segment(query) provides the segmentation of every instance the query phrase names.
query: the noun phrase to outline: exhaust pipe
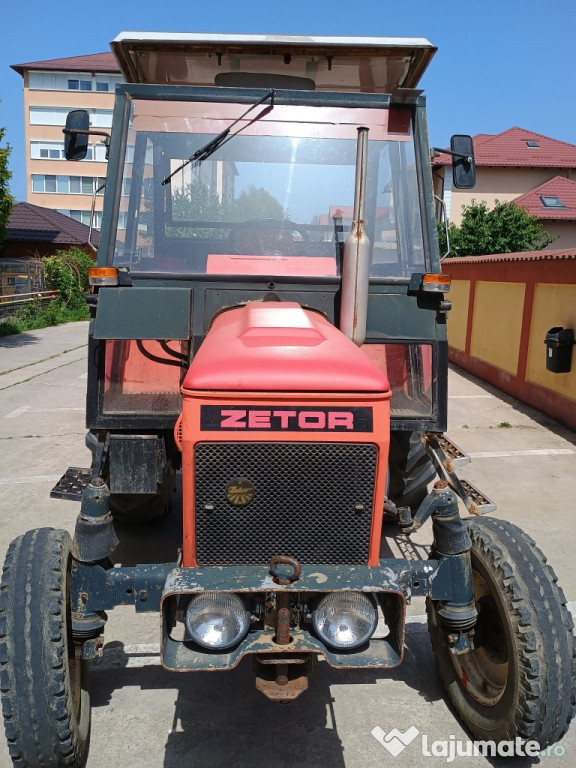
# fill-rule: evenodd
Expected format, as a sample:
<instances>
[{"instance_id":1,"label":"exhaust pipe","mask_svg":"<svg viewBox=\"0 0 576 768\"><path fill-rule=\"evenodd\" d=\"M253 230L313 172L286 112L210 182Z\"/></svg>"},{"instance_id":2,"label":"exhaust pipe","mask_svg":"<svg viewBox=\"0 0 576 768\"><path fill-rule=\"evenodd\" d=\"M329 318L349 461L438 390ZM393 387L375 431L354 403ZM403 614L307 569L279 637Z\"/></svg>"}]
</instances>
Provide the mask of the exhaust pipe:
<instances>
[{"instance_id":1,"label":"exhaust pipe","mask_svg":"<svg viewBox=\"0 0 576 768\"><path fill-rule=\"evenodd\" d=\"M342 284L340 318L340 330L357 345L361 346L364 342L366 334L368 292L369 282L370 243L366 234L364 217L367 162L368 127L359 127L358 132L353 220L350 234L345 242L343 251Z\"/></svg>"}]
</instances>

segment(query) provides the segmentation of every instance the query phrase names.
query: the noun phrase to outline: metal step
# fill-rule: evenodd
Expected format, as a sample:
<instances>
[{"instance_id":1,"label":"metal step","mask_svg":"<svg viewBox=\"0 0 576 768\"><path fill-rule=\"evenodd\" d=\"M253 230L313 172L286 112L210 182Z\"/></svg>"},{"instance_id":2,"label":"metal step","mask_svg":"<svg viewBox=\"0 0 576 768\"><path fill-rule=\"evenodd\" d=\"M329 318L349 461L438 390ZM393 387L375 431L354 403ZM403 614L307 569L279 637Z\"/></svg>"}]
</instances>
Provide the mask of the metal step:
<instances>
[{"instance_id":1,"label":"metal step","mask_svg":"<svg viewBox=\"0 0 576 768\"><path fill-rule=\"evenodd\" d=\"M50 497L77 501L81 501L83 492L91 478L92 474L92 470L88 468L69 467L65 473L50 492Z\"/></svg>"},{"instance_id":2,"label":"metal step","mask_svg":"<svg viewBox=\"0 0 576 768\"><path fill-rule=\"evenodd\" d=\"M497 505L488 498L468 481L458 477L461 486L465 494L464 502L469 512L476 515L481 515L496 511Z\"/></svg>"},{"instance_id":3,"label":"metal step","mask_svg":"<svg viewBox=\"0 0 576 768\"><path fill-rule=\"evenodd\" d=\"M427 433L426 442L427 451L437 471L440 478L444 477L454 491L462 500L471 514L482 515L496 510L496 504L489 499L468 481L458 477L455 469L470 462L470 457L463 452L458 447L442 434L434 433Z\"/></svg>"},{"instance_id":4,"label":"metal step","mask_svg":"<svg viewBox=\"0 0 576 768\"><path fill-rule=\"evenodd\" d=\"M471 461L470 457L465 453L448 438L444 435L438 435L437 438L438 442L451 465L455 469L460 468L470 463Z\"/></svg>"}]
</instances>

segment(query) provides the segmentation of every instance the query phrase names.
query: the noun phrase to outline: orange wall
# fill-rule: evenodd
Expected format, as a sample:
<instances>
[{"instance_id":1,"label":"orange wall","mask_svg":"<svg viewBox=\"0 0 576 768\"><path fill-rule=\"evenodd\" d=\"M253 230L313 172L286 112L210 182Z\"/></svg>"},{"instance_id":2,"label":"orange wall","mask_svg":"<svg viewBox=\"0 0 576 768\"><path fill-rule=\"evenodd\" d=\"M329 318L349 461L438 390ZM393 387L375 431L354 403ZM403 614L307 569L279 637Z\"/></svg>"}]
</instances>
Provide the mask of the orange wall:
<instances>
[{"instance_id":1,"label":"orange wall","mask_svg":"<svg viewBox=\"0 0 576 768\"><path fill-rule=\"evenodd\" d=\"M576 334L576 249L443 260L443 271L452 276L451 298L453 309L448 318L449 360L515 397L543 411L576 430L576 351L572 355L572 368L569 373L557 374L546 370L546 346L544 342L547 330L556 326L572 328Z\"/></svg>"}]
</instances>

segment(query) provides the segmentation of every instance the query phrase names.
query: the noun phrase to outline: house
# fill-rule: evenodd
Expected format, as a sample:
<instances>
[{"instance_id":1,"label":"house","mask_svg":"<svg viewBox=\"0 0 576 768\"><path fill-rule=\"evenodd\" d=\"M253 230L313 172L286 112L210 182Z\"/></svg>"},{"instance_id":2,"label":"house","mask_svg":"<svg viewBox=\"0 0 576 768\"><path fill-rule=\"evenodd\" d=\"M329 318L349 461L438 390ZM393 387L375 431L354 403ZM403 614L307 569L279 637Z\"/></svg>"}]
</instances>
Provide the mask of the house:
<instances>
[{"instance_id":1,"label":"house","mask_svg":"<svg viewBox=\"0 0 576 768\"><path fill-rule=\"evenodd\" d=\"M8 222L8 235L4 243L1 255L3 259L12 258L20 259L33 258L41 258L71 247L78 247L90 254L94 254L99 240L99 231L93 230L91 234L89 227L71 218L51 209L22 202L14 204ZM89 235L94 249L88 244Z\"/></svg>"},{"instance_id":2,"label":"house","mask_svg":"<svg viewBox=\"0 0 576 768\"><path fill-rule=\"evenodd\" d=\"M0 295L4 296L16 293L24 293L43 289L43 275L42 258L72 247L78 247L94 257L100 234L96 229L91 232L89 227L56 211L27 203L14 203L8 222L8 235L0 251ZM89 238L94 248L88 244Z\"/></svg>"},{"instance_id":3,"label":"house","mask_svg":"<svg viewBox=\"0 0 576 768\"><path fill-rule=\"evenodd\" d=\"M576 249L576 180L569 179L561 176L557 176L514 200L518 206L525 208L530 215L536 215L550 235L556 238L549 248L560 249Z\"/></svg>"},{"instance_id":4,"label":"house","mask_svg":"<svg viewBox=\"0 0 576 768\"><path fill-rule=\"evenodd\" d=\"M576 182L576 146L517 127L513 127L497 135L479 134L473 137L477 175L477 184L472 190L458 190L453 187L452 179L451 156L439 153L432 159L435 194L445 203L448 220L457 225L461 223L463 206L475 201L486 201L490 207L497 201L510 201L529 207L530 213L539 216L545 229L553 235L559 234L563 240L556 240L549 248L567 248L576 244L576 213L569 203L570 197L565 202L561 196L563 207L546 204L539 197L559 197L559 192L552 191L568 180L569 186L561 186L565 196ZM537 190L553 182L541 195Z\"/></svg>"},{"instance_id":5,"label":"house","mask_svg":"<svg viewBox=\"0 0 576 768\"><path fill-rule=\"evenodd\" d=\"M27 202L45 208L51 208L89 226L93 195L103 182L107 169L104 144L99 136L90 137L87 158L78 162L66 162L64 155L64 137L62 132L68 112L75 109L88 109L92 127L98 130L111 128L115 86L123 80L113 54L109 52L97 54L11 65L23 78L24 94ZM100 226L102 194L96 200L96 226Z\"/></svg>"}]
</instances>

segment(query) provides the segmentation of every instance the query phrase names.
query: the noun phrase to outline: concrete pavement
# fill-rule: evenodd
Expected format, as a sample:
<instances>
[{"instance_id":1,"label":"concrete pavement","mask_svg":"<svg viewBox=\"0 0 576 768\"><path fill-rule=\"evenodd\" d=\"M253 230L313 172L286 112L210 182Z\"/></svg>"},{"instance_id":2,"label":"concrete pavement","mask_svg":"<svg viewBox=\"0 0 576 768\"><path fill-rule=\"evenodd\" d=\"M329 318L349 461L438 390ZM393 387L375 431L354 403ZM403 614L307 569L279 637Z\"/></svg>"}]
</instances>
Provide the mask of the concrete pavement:
<instances>
[{"instance_id":1,"label":"concrete pavement","mask_svg":"<svg viewBox=\"0 0 576 768\"><path fill-rule=\"evenodd\" d=\"M88 322L76 322L54 327L44 328L0 338L0 377L7 377L0 379L0 391L14 383L25 381L31 375L37 375L41 372L45 372L55 366L72 358L66 356L86 348ZM73 359L78 359L79 355L75 355Z\"/></svg>"},{"instance_id":2,"label":"concrete pavement","mask_svg":"<svg viewBox=\"0 0 576 768\"><path fill-rule=\"evenodd\" d=\"M272 704L256 691L247 660L232 672L179 675L163 671L158 659L159 623L157 615L135 615L133 609L121 607L109 613L104 658L92 668L93 732L87 768L121 765L125 768L177 768L263 765L286 768L304 765L334 768L418 767L446 763L448 757L422 751L433 742L449 744L469 739L443 697L425 627L423 601L411 604L404 664L384 675L373 671L335 671L319 662L308 692L287 708ZM48 498L49 490L68 465L88 466L89 454L84 445L84 413L87 323L76 323L0 339L0 559L12 538L30 528L48 525L73 530L78 504ZM530 534L547 555L572 606L576 605L576 572L573 566L576 538L572 514L576 485L576 435L461 371L450 370L448 436L474 459L461 473L499 504L495 516L515 522ZM122 544L113 557L123 564L171 559L180 537L179 504L166 524L121 529ZM405 733L410 726L420 732L395 758L371 734L374 727ZM552 766L572 766L576 755L576 735L574 725L561 743L563 754L542 756L539 761ZM412 539L390 538L390 547L413 557L425 556L429 525ZM474 767L500 763L481 757L456 757L452 765ZM10 765L6 746L0 737L0 766ZM506 765L527 767L539 759L514 759Z\"/></svg>"}]
</instances>

